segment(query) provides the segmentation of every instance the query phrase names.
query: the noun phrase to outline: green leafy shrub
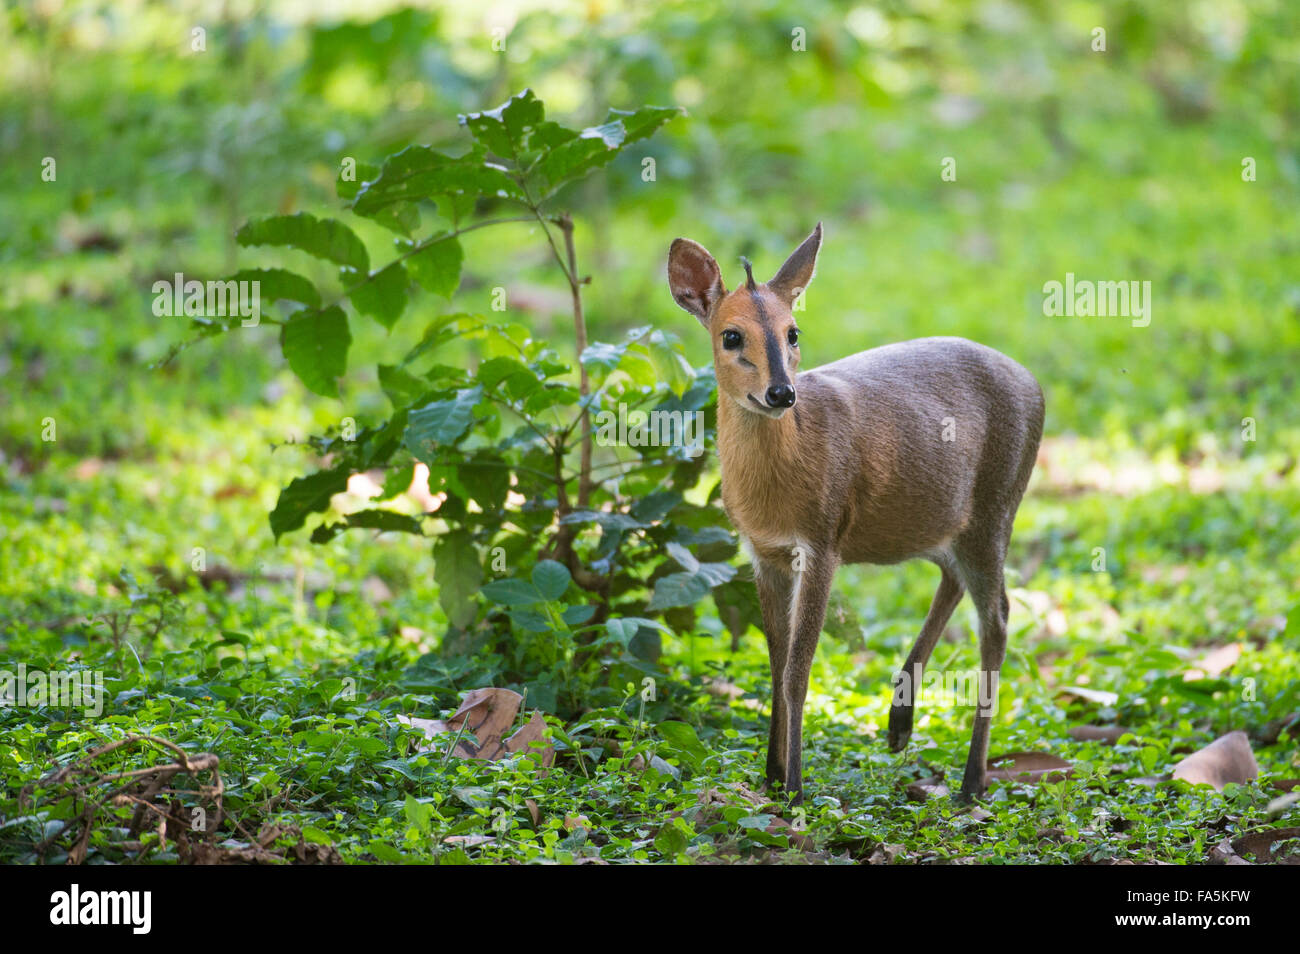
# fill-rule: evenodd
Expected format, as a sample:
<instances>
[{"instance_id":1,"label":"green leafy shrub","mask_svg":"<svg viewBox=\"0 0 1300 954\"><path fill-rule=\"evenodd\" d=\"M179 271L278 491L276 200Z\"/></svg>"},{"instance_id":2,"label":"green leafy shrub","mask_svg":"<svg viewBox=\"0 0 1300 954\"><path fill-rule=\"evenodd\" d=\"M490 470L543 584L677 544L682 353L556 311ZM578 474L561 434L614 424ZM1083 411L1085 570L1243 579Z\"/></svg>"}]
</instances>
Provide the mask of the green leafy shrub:
<instances>
[{"instance_id":1,"label":"green leafy shrub","mask_svg":"<svg viewBox=\"0 0 1300 954\"><path fill-rule=\"evenodd\" d=\"M402 318L414 289L451 298L461 282L463 233L523 220L539 225L572 298L574 363L521 324L459 311L432 319L400 362L377 365L377 377L393 413L350 434L332 433L310 439L324 467L285 486L269 519L276 537L300 529L346 488L350 474L379 469L386 474L378 506L315 523L309 539L321 544L352 528L432 536L440 603L449 621L443 651L490 652L501 658L503 680L527 686L531 703L560 714L619 701L627 683L655 676L660 633L693 628L696 604L711 594L735 634L759 617L752 588L736 580L734 536L720 526L720 513L698 489L715 424L712 369L691 367L674 335L643 326L616 342L588 342L571 215L551 208L563 187L608 163L630 144L649 136L679 113L670 106L611 112L605 123L578 131L545 119L542 103L527 89L496 109L460 117L474 144L459 157L415 144L337 184L351 211L397 234L399 255L375 267L362 240L344 221L302 213L253 219L237 232L240 245L290 247L339 266L342 293L331 298L304 276L279 268L241 271L232 278L262 282L262 299L288 303L279 323L282 354L311 392L337 398L351 343L350 320L367 315L391 331ZM435 512L415 516L382 505L410 487L417 462L428 466L430 491L441 501ZM449 344L473 341L483 358L473 370L437 360ZM432 203L452 227L421 236L422 212ZM619 419L628 445L596 448L599 418L613 442ZM230 330L236 322L199 318L201 335ZM688 442L689 423L704 424Z\"/></svg>"}]
</instances>

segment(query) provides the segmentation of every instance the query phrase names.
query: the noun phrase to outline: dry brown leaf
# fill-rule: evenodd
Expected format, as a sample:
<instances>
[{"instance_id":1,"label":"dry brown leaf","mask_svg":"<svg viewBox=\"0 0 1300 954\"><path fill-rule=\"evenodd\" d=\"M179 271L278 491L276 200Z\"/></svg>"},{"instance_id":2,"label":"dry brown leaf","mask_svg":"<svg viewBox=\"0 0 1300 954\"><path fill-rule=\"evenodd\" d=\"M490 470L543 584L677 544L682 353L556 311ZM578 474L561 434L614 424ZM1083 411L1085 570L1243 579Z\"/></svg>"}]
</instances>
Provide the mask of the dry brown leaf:
<instances>
[{"instance_id":1,"label":"dry brown leaf","mask_svg":"<svg viewBox=\"0 0 1300 954\"><path fill-rule=\"evenodd\" d=\"M1300 801L1300 792L1292 792L1270 800L1266 808L1266 815L1271 819L1279 817L1283 814L1293 805Z\"/></svg>"},{"instance_id":2,"label":"dry brown leaf","mask_svg":"<svg viewBox=\"0 0 1300 954\"><path fill-rule=\"evenodd\" d=\"M721 807L734 804L736 799L727 797L733 793L755 811L764 814L772 813L773 817L765 829L768 834L783 834L787 837L791 846L803 851L815 850L815 840L794 827L785 819L776 814L777 806L771 798L751 790L741 783L723 785L720 791L718 788L706 788L700 795L698 800L703 805Z\"/></svg>"},{"instance_id":3,"label":"dry brown leaf","mask_svg":"<svg viewBox=\"0 0 1300 954\"><path fill-rule=\"evenodd\" d=\"M1300 786L1300 779L1274 779L1269 783L1272 787L1285 792L1290 792Z\"/></svg>"},{"instance_id":4,"label":"dry brown leaf","mask_svg":"<svg viewBox=\"0 0 1300 954\"><path fill-rule=\"evenodd\" d=\"M1118 694L1110 691L1077 686L1061 687L1056 694L1071 697L1104 706L1114 706L1119 700Z\"/></svg>"},{"instance_id":5,"label":"dry brown leaf","mask_svg":"<svg viewBox=\"0 0 1300 954\"><path fill-rule=\"evenodd\" d=\"M333 846L304 841L297 826L280 826L267 823L260 829L255 841L236 841L232 839L218 844L199 842L179 846L182 860L198 865L279 864L286 861L306 865L340 865L344 863L342 857ZM273 849L274 843L284 835L296 840L286 849Z\"/></svg>"},{"instance_id":6,"label":"dry brown leaf","mask_svg":"<svg viewBox=\"0 0 1300 954\"><path fill-rule=\"evenodd\" d=\"M1275 861L1273 845L1280 841L1300 838L1300 826L1283 828L1267 829L1248 833L1231 842L1232 849L1239 853L1249 853L1259 861L1270 863Z\"/></svg>"},{"instance_id":7,"label":"dry brown leaf","mask_svg":"<svg viewBox=\"0 0 1300 954\"><path fill-rule=\"evenodd\" d=\"M448 721L448 731L460 732L463 724L466 734L457 745L456 753L462 757L491 759L499 756L504 745L502 739L511 726L522 702L522 696L510 690L489 687L471 690L465 697L457 711Z\"/></svg>"},{"instance_id":8,"label":"dry brown leaf","mask_svg":"<svg viewBox=\"0 0 1300 954\"><path fill-rule=\"evenodd\" d=\"M867 863L873 865L892 864L899 854L904 851L904 846L899 844L885 844L883 843L874 849L868 857Z\"/></svg>"},{"instance_id":9,"label":"dry brown leaf","mask_svg":"<svg viewBox=\"0 0 1300 954\"><path fill-rule=\"evenodd\" d=\"M1067 734L1076 741L1097 741L1109 745L1114 745L1124 735L1132 731L1122 726L1106 726L1083 725L1070 727Z\"/></svg>"},{"instance_id":10,"label":"dry brown leaf","mask_svg":"<svg viewBox=\"0 0 1300 954\"><path fill-rule=\"evenodd\" d=\"M1210 851L1208 860L1211 865L1250 865L1251 863L1240 856L1229 839L1224 838Z\"/></svg>"},{"instance_id":11,"label":"dry brown leaf","mask_svg":"<svg viewBox=\"0 0 1300 954\"><path fill-rule=\"evenodd\" d=\"M441 720L426 719L398 714L397 721L422 730L429 741L448 731L448 722ZM433 751L438 747L434 745L417 745L416 752L426 752Z\"/></svg>"},{"instance_id":12,"label":"dry brown leaf","mask_svg":"<svg viewBox=\"0 0 1300 954\"><path fill-rule=\"evenodd\" d=\"M454 845L461 847L473 847L484 844L495 843L495 838L491 836L476 834L474 835L451 835L444 838L442 843Z\"/></svg>"},{"instance_id":13,"label":"dry brown leaf","mask_svg":"<svg viewBox=\"0 0 1300 954\"><path fill-rule=\"evenodd\" d=\"M749 708L759 708L761 703L756 699L743 700L745 689L721 677L716 677L704 680L704 688L710 695L727 700L736 701Z\"/></svg>"},{"instance_id":14,"label":"dry brown leaf","mask_svg":"<svg viewBox=\"0 0 1300 954\"><path fill-rule=\"evenodd\" d=\"M1240 659L1243 648L1243 643L1232 643L1206 653L1190 668L1184 673L1184 681L1191 681L1217 677L1233 665Z\"/></svg>"},{"instance_id":15,"label":"dry brown leaf","mask_svg":"<svg viewBox=\"0 0 1300 954\"><path fill-rule=\"evenodd\" d=\"M908 798L914 801L923 802L932 797L937 798L949 795L949 790L943 781L943 776L937 775L910 783L906 787L906 793Z\"/></svg>"},{"instance_id":16,"label":"dry brown leaf","mask_svg":"<svg viewBox=\"0 0 1300 954\"><path fill-rule=\"evenodd\" d=\"M461 735L452 753L461 758L493 760L528 750L531 742L544 742L545 722L540 713L534 712L527 723L507 739L503 737L513 723L522 702L521 694L505 689L486 687L468 691L459 709L447 721L423 719L399 715L398 720L422 730L428 741L416 747L419 752L441 752L449 743L447 735ZM541 754L542 765L550 767L554 759L554 748L548 742Z\"/></svg>"},{"instance_id":17,"label":"dry brown leaf","mask_svg":"<svg viewBox=\"0 0 1300 954\"><path fill-rule=\"evenodd\" d=\"M1271 721L1259 729L1255 734L1256 740L1262 745L1272 745L1277 743L1282 732L1289 729L1296 730L1300 723L1300 713L1293 713L1287 716Z\"/></svg>"},{"instance_id":18,"label":"dry brown leaf","mask_svg":"<svg viewBox=\"0 0 1300 954\"><path fill-rule=\"evenodd\" d=\"M1245 733L1238 730L1224 735L1200 750L1186 757L1174 766L1172 773L1173 779L1181 779L1191 784L1208 784L1220 791L1229 783L1244 783L1258 776L1258 766Z\"/></svg>"},{"instance_id":19,"label":"dry brown leaf","mask_svg":"<svg viewBox=\"0 0 1300 954\"><path fill-rule=\"evenodd\" d=\"M1130 783L1141 785L1148 787L1155 787L1169 780L1167 776L1145 776L1135 778L1127 779Z\"/></svg>"},{"instance_id":20,"label":"dry brown leaf","mask_svg":"<svg viewBox=\"0 0 1300 954\"><path fill-rule=\"evenodd\" d=\"M257 495L257 491L253 488L231 483L218 489L214 494L214 500L223 501L235 497L251 497Z\"/></svg>"},{"instance_id":21,"label":"dry brown leaf","mask_svg":"<svg viewBox=\"0 0 1300 954\"><path fill-rule=\"evenodd\" d=\"M81 459L75 466L72 472L74 477L79 480L90 480L99 474L104 466L104 461L96 457L90 457Z\"/></svg>"},{"instance_id":22,"label":"dry brown leaf","mask_svg":"<svg viewBox=\"0 0 1300 954\"><path fill-rule=\"evenodd\" d=\"M545 739L546 723L540 712L534 711L527 723L504 741L504 749L511 754L523 753L536 755L540 753L541 762L544 767L550 767L554 760L555 752L554 747ZM533 743L542 743L545 747L538 749L533 747ZM487 756L493 758L500 756Z\"/></svg>"},{"instance_id":23,"label":"dry brown leaf","mask_svg":"<svg viewBox=\"0 0 1300 954\"><path fill-rule=\"evenodd\" d=\"M534 827L539 826L541 818L539 806L534 799L529 798L525 800L525 804L529 812Z\"/></svg>"},{"instance_id":24,"label":"dry brown leaf","mask_svg":"<svg viewBox=\"0 0 1300 954\"><path fill-rule=\"evenodd\" d=\"M1050 753L1036 752L1013 752L990 758L987 764L987 779L992 780L1004 780L1035 783L1042 781L1058 781L1072 774L1072 764Z\"/></svg>"},{"instance_id":25,"label":"dry brown leaf","mask_svg":"<svg viewBox=\"0 0 1300 954\"><path fill-rule=\"evenodd\" d=\"M744 695L745 690L737 685L720 677L716 677L704 680L704 688L710 694L721 698L736 699Z\"/></svg>"}]
</instances>

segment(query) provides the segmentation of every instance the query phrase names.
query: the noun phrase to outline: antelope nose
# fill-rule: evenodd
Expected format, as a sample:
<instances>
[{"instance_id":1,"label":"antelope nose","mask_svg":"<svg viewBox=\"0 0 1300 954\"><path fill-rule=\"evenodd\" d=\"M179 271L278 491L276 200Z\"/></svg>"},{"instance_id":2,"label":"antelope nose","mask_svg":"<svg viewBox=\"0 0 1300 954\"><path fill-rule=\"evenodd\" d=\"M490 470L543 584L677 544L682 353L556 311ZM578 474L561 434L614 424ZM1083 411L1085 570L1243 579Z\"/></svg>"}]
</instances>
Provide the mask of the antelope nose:
<instances>
[{"instance_id":1,"label":"antelope nose","mask_svg":"<svg viewBox=\"0 0 1300 954\"><path fill-rule=\"evenodd\" d=\"M794 405L796 398L795 388L788 384L781 384L770 387L766 393L767 404L772 407L790 407Z\"/></svg>"}]
</instances>

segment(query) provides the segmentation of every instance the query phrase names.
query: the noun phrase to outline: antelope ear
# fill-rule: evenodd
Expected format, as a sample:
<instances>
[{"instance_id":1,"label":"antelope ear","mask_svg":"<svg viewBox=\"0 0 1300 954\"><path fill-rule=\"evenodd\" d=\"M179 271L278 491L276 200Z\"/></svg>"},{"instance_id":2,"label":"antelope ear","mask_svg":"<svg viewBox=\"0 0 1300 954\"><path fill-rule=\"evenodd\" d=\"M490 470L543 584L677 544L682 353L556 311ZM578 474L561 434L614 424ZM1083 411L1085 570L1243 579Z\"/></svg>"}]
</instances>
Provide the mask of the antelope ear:
<instances>
[{"instance_id":1,"label":"antelope ear","mask_svg":"<svg viewBox=\"0 0 1300 954\"><path fill-rule=\"evenodd\" d=\"M726 293L718 265L712 255L698 243L684 238L676 238L670 248L668 263L668 277L671 294L678 305L696 317L707 328L711 311Z\"/></svg>"},{"instance_id":2,"label":"antelope ear","mask_svg":"<svg viewBox=\"0 0 1300 954\"><path fill-rule=\"evenodd\" d=\"M819 222L814 230L790 256L782 266L776 275L766 284L788 306L792 307L794 302L807 287L814 276L817 258L823 235L823 224Z\"/></svg>"}]
</instances>

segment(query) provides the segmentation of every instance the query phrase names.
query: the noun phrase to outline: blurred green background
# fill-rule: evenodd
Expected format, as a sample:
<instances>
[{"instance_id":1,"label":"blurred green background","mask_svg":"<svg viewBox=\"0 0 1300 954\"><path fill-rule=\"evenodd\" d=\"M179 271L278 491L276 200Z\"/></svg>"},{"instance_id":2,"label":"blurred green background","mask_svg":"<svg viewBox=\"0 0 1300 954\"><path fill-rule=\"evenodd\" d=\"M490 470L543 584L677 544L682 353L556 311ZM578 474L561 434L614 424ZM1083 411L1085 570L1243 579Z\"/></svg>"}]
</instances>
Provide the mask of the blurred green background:
<instances>
[{"instance_id":1,"label":"blurred green background","mask_svg":"<svg viewBox=\"0 0 1300 954\"><path fill-rule=\"evenodd\" d=\"M590 319L598 335L647 321L691 331L663 291L663 248L678 233L703 241L734 274L741 253L769 272L818 219L828 223L826 249L809 303L806 364L891 340L934 333L966 334L1008 351L1037 372L1049 393L1049 430L1186 456L1240 452L1240 418L1253 415L1266 436L1256 453L1296 451L1288 400L1300 289L1296 282L1299 92L1297 10L1287 3L1019 3L775 4L436 4L414 8L375 4L36 3L9 7L3 20L3 293L11 330L39 311L48 352L65 353L81 338L114 339L148 362L182 331L138 307L153 277L183 271L209 275L236 262L233 230L252 213L338 208L332 188L342 156L373 162L411 142L463 143L455 114L494 105L531 85L554 116L576 124L599 121L607 109L648 103L684 105L690 114L565 198L583 221L579 250L592 275ZM1044 318L1042 284L1073 271L1080 279L1152 281L1155 319L1143 330L1116 319ZM526 277L543 252L522 232L515 247L493 235L471 251L480 289ZM248 404L265 375L246 373L260 348L253 355L205 354L203 379L225 376L210 394L221 406ZM142 374L106 390L94 374L62 382L107 423L124 388L159 388ZM88 448L102 450L140 440L153 415L127 414L110 428L82 430ZM7 426L35 414L21 397L6 403ZM545 333L554 304L543 296L535 320ZM657 181L641 181L642 156L656 159ZM40 179L44 156L58 161L56 182ZM12 365L31 365L30 356L8 339ZM956 182L941 180L943 158L956 160ZM190 50L195 26L205 29L206 51ZM1254 159L1256 181L1242 181L1242 158ZM1106 29L1106 51L1092 51L1095 28Z\"/></svg>"}]
</instances>

